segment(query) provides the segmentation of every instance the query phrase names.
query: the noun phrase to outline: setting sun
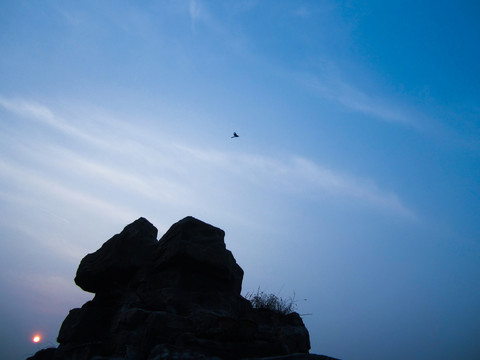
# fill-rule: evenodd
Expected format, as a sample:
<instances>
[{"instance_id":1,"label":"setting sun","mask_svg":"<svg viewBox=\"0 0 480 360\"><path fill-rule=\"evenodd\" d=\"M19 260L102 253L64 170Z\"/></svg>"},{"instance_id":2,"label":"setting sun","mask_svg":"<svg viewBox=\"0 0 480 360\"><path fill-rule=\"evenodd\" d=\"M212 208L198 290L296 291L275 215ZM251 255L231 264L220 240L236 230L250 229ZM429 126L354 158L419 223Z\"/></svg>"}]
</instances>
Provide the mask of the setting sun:
<instances>
[{"instance_id":1,"label":"setting sun","mask_svg":"<svg viewBox=\"0 0 480 360\"><path fill-rule=\"evenodd\" d=\"M41 338L41 336L39 335L35 335L32 339L33 342L36 343L40 342Z\"/></svg>"}]
</instances>

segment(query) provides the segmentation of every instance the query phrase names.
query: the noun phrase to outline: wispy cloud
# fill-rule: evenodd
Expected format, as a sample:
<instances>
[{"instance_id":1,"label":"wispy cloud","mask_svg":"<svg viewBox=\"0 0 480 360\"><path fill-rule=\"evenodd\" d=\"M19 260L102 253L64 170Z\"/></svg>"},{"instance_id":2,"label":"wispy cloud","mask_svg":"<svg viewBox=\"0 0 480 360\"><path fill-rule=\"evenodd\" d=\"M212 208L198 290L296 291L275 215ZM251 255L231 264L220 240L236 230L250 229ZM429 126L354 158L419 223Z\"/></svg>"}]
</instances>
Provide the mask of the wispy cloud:
<instances>
[{"instance_id":1,"label":"wispy cloud","mask_svg":"<svg viewBox=\"0 0 480 360\"><path fill-rule=\"evenodd\" d=\"M74 207L79 207L87 211L93 211L101 215L115 219L120 218L126 220L131 219L135 216L133 212L128 209L114 203L105 201L87 192L83 192L55 181L44 174L38 173L30 169L21 167L17 164L10 164L4 161L0 161L0 168L3 178L8 178L16 184L23 184L23 188L30 189L35 192L46 193L48 196L58 198Z\"/></svg>"},{"instance_id":2,"label":"wispy cloud","mask_svg":"<svg viewBox=\"0 0 480 360\"><path fill-rule=\"evenodd\" d=\"M189 3L189 13L191 24L192 33L196 31L195 30L196 23L199 18L201 14L200 5L198 1L199 0L190 0Z\"/></svg>"},{"instance_id":3,"label":"wispy cloud","mask_svg":"<svg viewBox=\"0 0 480 360\"><path fill-rule=\"evenodd\" d=\"M299 17L304 18L308 17L310 14L309 10L304 6L297 8L293 13L294 15Z\"/></svg>"},{"instance_id":4,"label":"wispy cloud","mask_svg":"<svg viewBox=\"0 0 480 360\"><path fill-rule=\"evenodd\" d=\"M395 212L411 219L416 218L416 215L408 208L404 205L397 195L380 189L370 180L357 178L340 174L326 168L324 168L307 159L296 157L294 160L295 171L303 180L303 184L310 184L311 188L323 191L333 196L341 196L353 198L370 203L375 206Z\"/></svg>"},{"instance_id":5,"label":"wispy cloud","mask_svg":"<svg viewBox=\"0 0 480 360\"><path fill-rule=\"evenodd\" d=\"M97 189L108 189L141 197L149 201L161 201L172 205L176 202L186 204L197 201L204 202L205 192L226 191L235 183L256 189L293 195L302 193L321 194L364 202L404 216L413 216L411 212L395 194L382 190L370 180L356 178L324 167L308 159L294 155L278 158L249 153L228 152L215 149L206 149L171 141L158 145L160 139L149 136L149 132L130 131L128 125L120 123L121 134L101 139L100 135L81 128L79 124L72 125L45 106L31 102L18 100L14 102L0 98L0 104L8 110L25 117L39 119L50 127L70 136L78 133L82 140L108 151L108 162L91 153L80 153L69 146L52 144L27 150L24 156L34 160L33 164L41 164L42 159L50 158L48 165L49 173L34 170L8 160L1 161L0 166L4 175L9 176L12 181L28 182L30 188L38 188L84 208L93 208L100 212L123 218L132 217L134 213L126 203L122 205L111 203L112 199L104 196L93 188L88 189L85 184L94 183ZM74 171L80 182L66 184L61 182L62 173ZM106 122L98 127L113 128L112 119L93 115L89 117ZM129 138L128 151L120 145L125 138ZM212 175L216 179L215 187L210 184ZM56 179L50 174L57 174Z\"/></svg>"},{"instance_id":6,"label":"wispy cloud","mask_svg":"<svg viewBox=\"0 0 480 360\"><path fill-rule=\"evenodd\" d=\"M189 4L189 14L192 25L192 30L195 30L195 24L201 21L221 42L227 48L250 63L263 68L267 71L276 75L284 77L290 81L292 72L294 81L309 89L317 96L327 100L349 111L360 113L378 120L410 127L418 130L422 128L421 120L422 116L410 105L406 102L401 101L400 97L393 94L389 96L382 87L381 83L373 79L374 74L369 75L356 64L352 65L357 69L365 73L362 75L368 79L364 82L372 85L368 88L353 80L346 71L341 70L335 63L335 59L326 57L315 62L311 71L304 72L300 67L296 69L284 68L279 59L266 58L252 45L256 41L245 36L241 29L232 32L228 25L208 11L207 7L198 0L191 0ZM311 9L304 7L292 9L293 16L306 18L313 14L327 13L332 10L333 4L324 4ZM306 57L301 63L308 63L309 61Z\"/></svg>"},{"instance_id":7,"label":"wispy cloud","mask_svg":"<svg viewBox=\"0 0 480 360\"><path fill-rule=\"evenodd\" d=\"M14 114L35 120L54 129L55 129L73 137L85 140L96 145L100 145L107 146L106 142L100 138L91 135L86 132L81 130L77 127L73 126L65 121L60 117L56 115L46 106L37 102L20 99L8 99L0 96L0 106Z\"/></svg>"},{"instance_id":8,"label":"wispy cloud","mask_svg":"<svg viewBox=\"0 0 480 360\"><path fill-rule=\"evenodd\" d=\"M281 159L246 153L227 153L210 150L205 150L182 146L181 148L193 156L196 161L201 161L205 164L212 164L229 172L237 179L248 182L254 186L265 190L281 192L287 194L306 194L310 195L318 193L334 197L348 198L367 203L384 210L388 210L398 214L412 219L416 217L413 212L404 205L398 196L390 192L382 190L369 179L362 179L346 175L324 167L308 159L294 155Z\"/></svg>"},{"instance_id":9,"label":"wispy cloud","mask_svg":"<svg viewBox=\"0 0 480 360\"><path fill-rule=\"evenodd\" d=\"M359 112L379 120L403 125L415 128L420 128L415 112L411 111L406 105L402 106L392 99L382 94L380 90L376 90L368 93L352 83L345 81L339 73L332 69L324 69L315 74L299 74L297 77L302 84L313 91L318 96L344 107L350 111Z\"/></svg>"},{"instance_id":10,"label":"wispy cloud","mask_svg":"<svg viewBox=\"0 0 480 360\"><path fill-rule=\"evenodd\" d=\"M402 101L393 94L389 97L382 87L381 82L374 80L375 73L368 75L366 70L356 63L351 64L355 69L362 72L365 82L372 85L367 88L359 82L352 80L347 71L340 69L336 64L336 60L332 55L323 55L312 64L309 65L310 70L304 71L300 66L295 69L290 67L286 68L278 58L265 57L254 45L255 40L246 36L246 32L240 28L233 32L226 23L212 12L209 12L207 6L198 0L190 0L189 5L189 14L193 30L196 23L200 20L223 44L237 55L258 67L262 67L266 71L285 78L294 81L309 89L318 96L341 106L349 111L358 112L379 120L420 129L419 119L421 115L410 105ZM293 16L304 18L334 11L335 4L327 2L310 8L305 6L296 7L291 10ZM312 61L306 56L301 63L307 65ZM342 29L347 33L348 29Z\"/></svg>"}]
</instances>

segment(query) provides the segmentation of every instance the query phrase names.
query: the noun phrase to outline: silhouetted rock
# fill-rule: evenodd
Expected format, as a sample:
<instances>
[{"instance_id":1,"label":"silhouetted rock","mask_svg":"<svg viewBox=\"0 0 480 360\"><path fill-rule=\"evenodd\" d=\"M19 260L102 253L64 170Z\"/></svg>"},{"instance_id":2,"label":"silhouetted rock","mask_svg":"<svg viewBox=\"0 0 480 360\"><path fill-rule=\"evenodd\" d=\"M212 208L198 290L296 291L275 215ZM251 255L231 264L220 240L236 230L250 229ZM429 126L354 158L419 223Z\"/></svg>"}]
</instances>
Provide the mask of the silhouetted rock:
<instances>
[{"instance_id":1,"label":"silhouetted rock","mask_svg":"<svg viewBox=\"0 0 480 360\"><path fill-rule=\"evenodd\" d=\"M53 360L55 355L56 349L57 348L46 348L48 349L43 349L38 351L34 356L27 358L27 360Z\"/></svg>"},{"instance_id":2,"label":"silhouetted rock","mask_svg":"<svg viewBox=\"0 0 480 360\"><path fill-rule=\"evenodd\" d=\"M79 266L75 279L75 283L81 288L86 291L96 293L110 290L117 290L128 284L131 278L140 267L151 261L151 257L156 247L157 243L156 237L158 232L156 228L144 218L140 218L125 228L120 234L115 235L101 246L102 247L94 253L88 255L83 258Z\"/></svg>"},{"instance_id":3,"label":"silhouetted rock","mask_svg":"<svg viewBox=\"0 0 480 360\"><path fill-rule=\"evenodd\" d=\"M309 354L310 345L308 332L301 318L297 313L285 314L263 309L253 309L250 303L240 295L243 276L243 272L224 242L224 231L191 217L187 217L172 226L160 240L156 241L157 229L144 218L140 218L103 244L102 248L82 259L74 281L85 291L94 292L96 296L80 308L71 310L61 326L58 337L59 347L46 354L39 352L32 359L104 360L125 359L131 360L196 359L214 360L223 359L325 359L331 358Z\"/></svg>"}]
</instances>

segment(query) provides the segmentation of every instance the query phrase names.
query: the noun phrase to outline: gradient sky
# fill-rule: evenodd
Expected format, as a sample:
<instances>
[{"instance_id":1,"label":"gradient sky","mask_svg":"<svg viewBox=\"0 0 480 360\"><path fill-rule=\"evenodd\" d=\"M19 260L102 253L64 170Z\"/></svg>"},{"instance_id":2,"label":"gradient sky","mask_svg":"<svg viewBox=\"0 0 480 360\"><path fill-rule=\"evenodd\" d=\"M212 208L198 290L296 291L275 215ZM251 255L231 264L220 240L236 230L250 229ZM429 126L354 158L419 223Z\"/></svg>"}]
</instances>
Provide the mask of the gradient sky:
<instances>
[{"instance_id":1,"label":"gradient sky","mask_svg":"<svg viewBox=\"0 0 480 360\"><path fill-rule=\"evenodd\" d=\"M0 5L0 330L2 359L21 359L48 345L55 345L59 327L71 308L78 307L93 296L75 286L73 279L80 260L141 215L151 221L162 235L170 225L189 214L226 230L226 243L245 272L243 293L260 289L287 297L294 295L311 337L312 352L349 360L396 359L480 359L480 47L479 1L197 1L43 1L1 0ZM31 342L33 332L43 333L42 343ZM234 130L241 136L231 139Z\"/></svg>"}]
</instances>

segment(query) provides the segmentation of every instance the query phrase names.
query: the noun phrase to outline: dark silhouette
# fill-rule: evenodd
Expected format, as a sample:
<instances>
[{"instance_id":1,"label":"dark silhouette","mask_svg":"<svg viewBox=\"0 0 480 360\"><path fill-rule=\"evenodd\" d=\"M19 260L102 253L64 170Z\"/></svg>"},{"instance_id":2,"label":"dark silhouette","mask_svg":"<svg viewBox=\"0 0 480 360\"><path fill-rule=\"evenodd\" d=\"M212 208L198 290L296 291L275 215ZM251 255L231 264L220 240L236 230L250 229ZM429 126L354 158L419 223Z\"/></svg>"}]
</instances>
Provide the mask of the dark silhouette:
<instances>
[{"instance_id":1,"label":"dark silhouette","mask_svg":"<svg viewBox=\"0 0 480 360\"><path fill-rule=\"evenodd\" d=\"M119 359L157 360L180 359L227 360L256 359L284 360L288 357L297 360L335 360L325 356L309 354L310 345L309 334L299 314L294 312L283 312L268 308L257 308L248 300L241 296L241 289L244 272L224 243L225 231L189 216L174 224L161 239L157 241L157 228L144 218L140 218L125 227L123 231L109 239L96 252L86 255L81 262L76 273L75 282L82 289L97 295L80 308L70 310L60 329L57 340L60 344L57 348L40 351L28 360Z\"/></svg>"},{"instance_id":2,"label":"dark silhouette","mask_svg":"<svg viewBox=\"0 0 480 360\"><path fill-rule=\"evenodd\" d=\"M235 132L234 132L232 137L230 138L236 138L240 136Z\"/></svg>"}]
</instances>

